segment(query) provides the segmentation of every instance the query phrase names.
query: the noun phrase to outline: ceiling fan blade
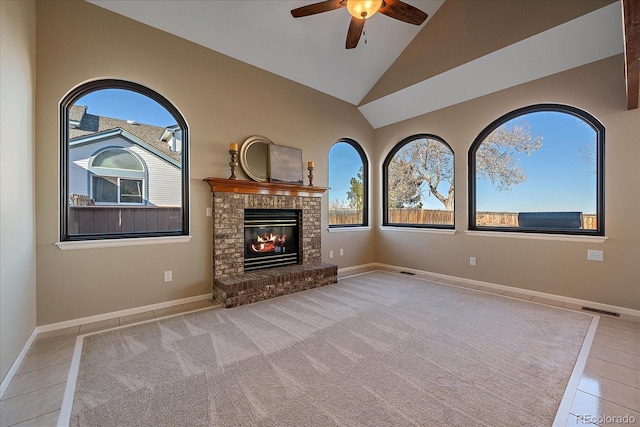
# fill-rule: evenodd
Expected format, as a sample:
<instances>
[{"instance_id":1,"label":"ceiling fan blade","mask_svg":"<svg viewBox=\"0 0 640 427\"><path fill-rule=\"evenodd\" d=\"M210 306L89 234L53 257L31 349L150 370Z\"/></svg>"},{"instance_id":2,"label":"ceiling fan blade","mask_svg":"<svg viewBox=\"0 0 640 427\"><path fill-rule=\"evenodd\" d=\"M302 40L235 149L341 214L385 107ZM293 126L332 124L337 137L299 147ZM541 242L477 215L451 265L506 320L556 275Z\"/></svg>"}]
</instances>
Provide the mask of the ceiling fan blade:
<instances>
[{"instance_id":1,"label":"ceiling fan blade","mask_svg":"<svg viewBox=\"0 0 640 427\"><path fill-rule=\"evenodd\" d=\"M316 14L333 10L344 7L347 3L343 0L327 0L321 2L301 7L291 10L291 15L295 18L303 17Z\"/></svg>"},{"instance_id":2,"label":"ceiling fan blade","mask_svg":"<svg viewBox=\"0 0 640 427\"><path fill-rule=\"evenodd\" d=\"M365 19L361 19L352 17L349 27L346 40L346 49L351 49L356 47L358 43L364 28L365 23Z\"/></svg>"},{"instance_id":3,"label":"ceiling fan blade","mask_svg":"<svg viewBox=\"0 0 640 427\"><path fill-rule=\"evenodd\" d=\"M382 6L378 11L392 18L400 20L404 22L416 25L420 25L425 21L428 16L426 13L400 0L384 0Z\"/></svg>"}]
</instances>

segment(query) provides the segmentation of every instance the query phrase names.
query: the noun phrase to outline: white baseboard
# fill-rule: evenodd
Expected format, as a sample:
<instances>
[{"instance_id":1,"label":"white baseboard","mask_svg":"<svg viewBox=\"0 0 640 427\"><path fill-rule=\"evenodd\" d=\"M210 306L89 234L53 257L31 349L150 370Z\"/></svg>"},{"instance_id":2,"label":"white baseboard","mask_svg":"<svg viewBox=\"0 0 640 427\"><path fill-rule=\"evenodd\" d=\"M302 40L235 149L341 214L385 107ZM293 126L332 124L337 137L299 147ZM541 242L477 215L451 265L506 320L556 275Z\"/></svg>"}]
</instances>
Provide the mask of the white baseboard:
<instances>
[{"instance_id":1,"label":"white baseboard","mask_svg":"<svg viewBox=\"0 0 640 427\"><path fill-rule=\"evenodd\" d=\"M337 269L339 274L362 269L373 268L386 268L398 271L405 271L426 276L451 282L463 283L507 291L517 292L522 294L546 298L565 303L569 303L602 310L616 312L622 315L632 317L631 321L640 321L640 311L624 307L620 307L596 302L519 288L453 276L421 270L375 262ZM202 295L123 310L50 324L36 327L37 333L45 332L110 319L178 305L212 298L212 293Z\"/></svg>"},{"instance_id":2,"label":"white baseboard","mask_svg":"<svg viewBox=\"0 0 640 427\"><path fill-rule=\"evenodd\" d=\"M349 269L369 268L374 267L386 268L398 271L404 271L429 277L437 281L438 279L447 281L448 284L456 283L460 283L481 286L504 291L510 291L535 297L539 297L557 301L564 303L568 303L582 306L621 314L620 319L636 322L640 322L640 310L617 306L591 301L536 291L520 288L453 276L421 270L380 263L371 263L365 265L353 267L349 267Z\"/></svg>"},{"instance_id":3,"label":"white baseboard","mask_svg":"<svg viewBox=\"0 0 640 427\"><path fill-rule=\"evenodd\" d=\"M22 350L16 358L7 373L4 377L0 383L0 399L1 399L9 385L11 381L21 365L31 345L35 339L37 335L37 328L35 328L31 334L27 341L24 345Z\"/></svg>"},{"instance_id":4,"label":"white baseboard","mask_svg":"<svg viewBox=\"0 0 640 427\"><path fill-rule=\"evenodd\" d=\"M36 328L38 333L40 333L96 322L113 318L126 316L169 307L177 305L189 303L212 298L212 293L207 294L159 303L128 309L81 318L50 324L39 326Z\"/></svg>"},{"instance_id":5,"label":"white baseboard","mask_svg":"<svg viewBox=\"0 0 640 427\"><path fill-rule=\"evenodd\" d=\"M346 273L350 271L353 271L368 268L375 268L379 266L380 264L373 262L375 263L371 263L348 267L339 268L338 271L339 275L341 273Z\"/></svg>"}]
</instances>

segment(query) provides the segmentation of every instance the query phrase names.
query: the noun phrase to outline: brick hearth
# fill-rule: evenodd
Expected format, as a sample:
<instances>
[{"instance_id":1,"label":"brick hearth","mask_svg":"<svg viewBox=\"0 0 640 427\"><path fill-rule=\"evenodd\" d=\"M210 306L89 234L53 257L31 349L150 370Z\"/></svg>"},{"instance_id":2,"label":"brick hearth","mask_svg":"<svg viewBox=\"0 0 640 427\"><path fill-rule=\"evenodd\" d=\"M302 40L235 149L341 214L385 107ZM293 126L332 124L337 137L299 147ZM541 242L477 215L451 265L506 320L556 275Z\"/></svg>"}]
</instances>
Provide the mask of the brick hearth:
<instances>
[{"instance_id":1,"label":"brick hearth","mask_svg":"<svg viewBox=\"0 0 640 427\"><path fill-rule=\"evenodd\" d=\"M326 188L222 179L216 178L206 178L213 192L213 294L224 307L232 307L337 282L337 266L321 263L321 198ZM244 273L244 209L267 209L300 210L301 214L299 243L301 263L297 265L271 268Z\"/></svg>"}]
</instances>

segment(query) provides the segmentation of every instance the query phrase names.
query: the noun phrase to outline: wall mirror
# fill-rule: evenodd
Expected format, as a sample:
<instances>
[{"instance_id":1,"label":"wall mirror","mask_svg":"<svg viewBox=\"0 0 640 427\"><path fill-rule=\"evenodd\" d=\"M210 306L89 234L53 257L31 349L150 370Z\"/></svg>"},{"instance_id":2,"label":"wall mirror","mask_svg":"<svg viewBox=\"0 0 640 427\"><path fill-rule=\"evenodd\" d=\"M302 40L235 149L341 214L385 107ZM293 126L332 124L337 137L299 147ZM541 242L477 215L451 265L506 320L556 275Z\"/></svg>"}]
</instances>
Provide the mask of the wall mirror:
<instances>
[{"instance_id":1,"label":"wall mirror","mask_svg":"<svg viewBox=\"0 0 640 427\"><path fill-rule=\"evenodd\" d=\"M252 136L243 142L240 151L240 164L245 173L252 179L259 182L265 182L269 180L268 171L268 147L272 142L266 138L261 136Z\"/></svg>"}]
</instances>

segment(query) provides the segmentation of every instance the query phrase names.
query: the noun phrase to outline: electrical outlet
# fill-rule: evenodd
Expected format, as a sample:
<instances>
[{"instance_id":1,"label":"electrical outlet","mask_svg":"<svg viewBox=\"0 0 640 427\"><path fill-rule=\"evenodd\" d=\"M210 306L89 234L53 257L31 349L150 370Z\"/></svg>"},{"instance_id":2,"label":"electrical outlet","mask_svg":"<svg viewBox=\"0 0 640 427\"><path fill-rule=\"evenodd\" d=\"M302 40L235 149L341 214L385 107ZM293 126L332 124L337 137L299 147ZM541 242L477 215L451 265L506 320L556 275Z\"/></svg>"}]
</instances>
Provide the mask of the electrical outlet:
<instances>
[{"instance_id":1,"label":"electrical outlet","mask_svg":"<svg viewBox=\"0 0 640 427\"><path fill-rule=\"evenodd\" d=\"M601 250L588 250L587 253L587 260L594 261L598 261L602 262L603 260L603 251Z\"/></svg>"},{"instance_id":2,"label":"electrical outlet","mask_svg":"<svg viewBox=\"0 0 640 427\"><path fill-rule=\"evenodd\" d=\"M340 248L340 256L344 256L344 249L342 248Z\"/></svg>"},{"instance_id":3,"label":"electrical outlet","mask_svg":"<svg viewBox=\"0 0 640 427\"><path fill-rule=\"evenodd\" d=\"M208 217L212 217L212 209L211 207L207 207L205 213L206 216Z\"/></svg>"},{"instance_id":4,"label":"electrical outlet","mask_svg":"<svg viewBox=\"0 0 640 427\"><path fill-rule=\"evenodd\" d=\"M329 257L331 260L334 256L334 255L333 251L329 251Z\"/></svg>"},{"instance_id":5,"label":"electrical outlet","mask_svg":"<svg viewBox=\"0 0 640 427\"><path fill-rule=\"evenodd\" d=\"M172 271L165 271L164 274L164 282L171 282L172 280Z\"/></svg>"},{"instance_id":6,"label":"electrical outlet","mask_svg":"<svg viewBox=\"0 0 640 427\"><path fill-rule=\"evenodd\" d=\"M476 257L470 257L469 261L471 266L476 266Z\"/></svg>"}]
</instances>

